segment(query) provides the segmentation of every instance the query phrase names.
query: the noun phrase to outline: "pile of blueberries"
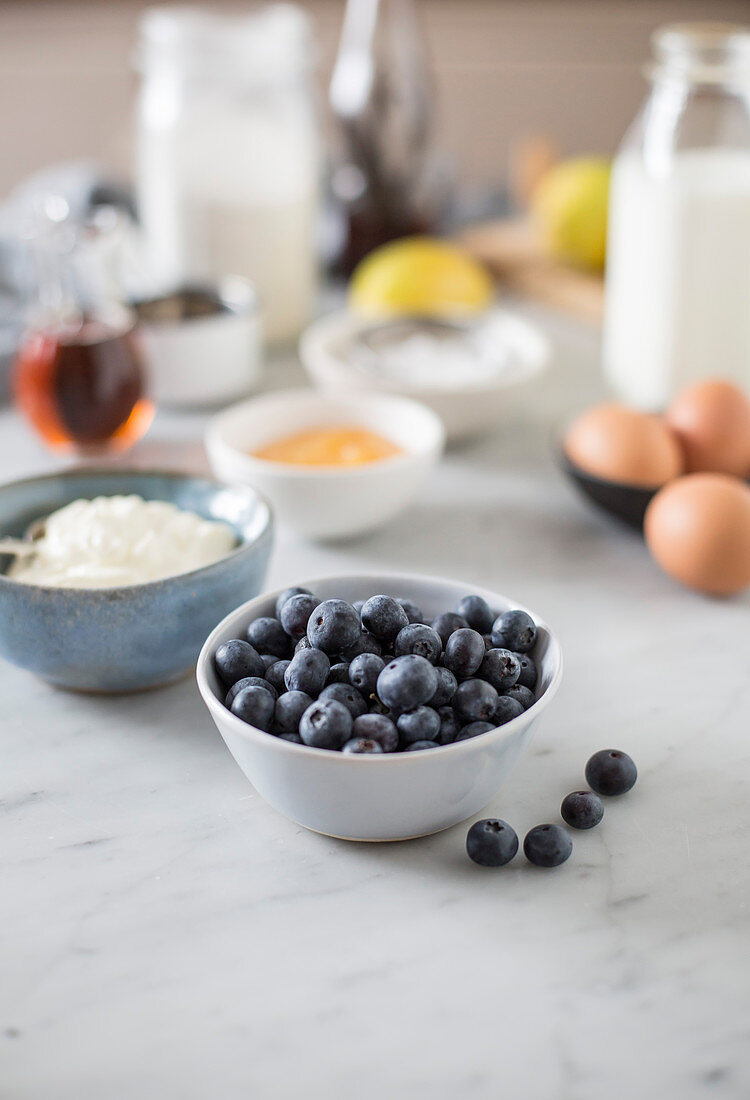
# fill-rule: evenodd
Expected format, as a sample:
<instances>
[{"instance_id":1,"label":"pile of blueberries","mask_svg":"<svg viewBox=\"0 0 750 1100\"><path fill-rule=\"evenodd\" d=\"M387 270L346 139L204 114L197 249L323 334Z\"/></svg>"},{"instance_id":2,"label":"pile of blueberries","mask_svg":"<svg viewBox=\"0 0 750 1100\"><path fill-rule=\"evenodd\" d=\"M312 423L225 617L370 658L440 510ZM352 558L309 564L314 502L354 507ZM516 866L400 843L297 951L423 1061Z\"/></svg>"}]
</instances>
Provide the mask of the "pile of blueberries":
<instances>
[{"instance_id":1,"label":"pile of blueberries","mask_svg":"<svg viewBox=\"0 0 750 1100\"><path fill-rule=\"evenodd\" d=\"M483 598L472 594L461 599L455 610L441 613L429 624L413 601L380 594L355 604L339 599L320 600L307 590L294 587L282 592L275 605L276 614L251 621L246 638L229 640L218 647L214 657L216 672L227 692L225 704L239 719L290 742L347 753L368 754L429 750L483 734L515 718L534 703L538 674L531 652L536 642L536 624L524 610L512 610L496 615Z\"/></svg>"},{"instance_id":2,"label":"pile of blueberries","mask_svg":"<svg viewBox=\"0 0 750 1100\"><path fill-rule=\"evenodd\" d=\"M637 768L630 756L620 750L608 749L597 752L587 761L585 777L591 789L572 792L563 799L560 812L563 819L570 827L580 830L587 830L599 824L605 812L600 795L612 797L626 793L634 786L637 778ZM510 862L518 852L519 843L517 834L508 823L499 819L484 819L473 824L467 834L466 845L467 853L474 862L484 867L500 867ZM557 867L571 856L573 844L570 835L562 826L555 824L542 824L530 829L524 840L524 853L529 862L540 867Z\"/></svg>"}]
</instances>

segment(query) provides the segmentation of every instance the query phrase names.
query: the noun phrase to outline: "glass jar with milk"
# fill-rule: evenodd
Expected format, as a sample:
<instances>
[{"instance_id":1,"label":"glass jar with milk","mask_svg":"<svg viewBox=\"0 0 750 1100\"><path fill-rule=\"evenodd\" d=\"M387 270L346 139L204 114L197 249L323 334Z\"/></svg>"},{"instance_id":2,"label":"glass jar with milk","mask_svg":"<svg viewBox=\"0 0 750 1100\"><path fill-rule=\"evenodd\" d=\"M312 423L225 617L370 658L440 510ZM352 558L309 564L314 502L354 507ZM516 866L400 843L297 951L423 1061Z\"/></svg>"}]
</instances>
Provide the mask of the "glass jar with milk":
<instances>
[{"instance_id":1,"label":"glass jar with milk","mask_svg":"<svg viewBox=\"0 0 750 1100\"><path fill-rule=\"evenodd\" d=\"M664 27L655 33L651 93L618 152L613 168L607 262L604 349L605 372L621 399L645 409L660 409L685 384L708 375L728 377L750 386L750 28L716 24L687 24Z\"/></svg>"},{"instance_id":2,"label":"glass jar with milk","mask_svg":"<svg viewBox=\"0 0 750 1100\"><path fill-rule=\"evenodd\" d=\"M297 5L281 3L255 8L242 15L221 15L207 9L170 7L148 9L142 18L139 60L142 77L137 129L137 194L148 259L156 282L163 287L232 275L246 275L256 284L261 302L264 334L271 343L294 339L310 316L316 284L316 241L321 153L311 80L311 38L308 18Z\"/></svg>"}]
</instances>

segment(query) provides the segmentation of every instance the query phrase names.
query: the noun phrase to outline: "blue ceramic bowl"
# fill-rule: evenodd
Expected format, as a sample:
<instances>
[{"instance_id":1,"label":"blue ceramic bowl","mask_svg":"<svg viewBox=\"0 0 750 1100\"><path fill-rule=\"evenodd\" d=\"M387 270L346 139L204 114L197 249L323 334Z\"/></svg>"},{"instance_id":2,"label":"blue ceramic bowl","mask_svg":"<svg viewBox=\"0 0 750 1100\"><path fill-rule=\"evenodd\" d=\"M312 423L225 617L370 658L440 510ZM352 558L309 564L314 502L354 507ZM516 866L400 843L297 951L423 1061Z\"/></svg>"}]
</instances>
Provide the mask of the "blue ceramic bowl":
<instances>
[{"instance_id":1,"label":"blue ceramic bowl","mask_svg":"<svg viewBox=\"0 0 750 1100\"><path fill-rule=\"evenodd\" d=\"M0 486L0 535L21 537L33 522L78 498L135 493L147 500L167 501L209 519L224 520L237 532L238 546L227 558L190 572L146 584L104 589L64 589L13 581L4 575L12 559L0 555L0 656L65 689L104 692L129 691L163 685L191 671L207 634L230 611L262 590L272 543L273 520L269 504L253 489L175 472L81 468Z\"/></svg>"}]
</instances>

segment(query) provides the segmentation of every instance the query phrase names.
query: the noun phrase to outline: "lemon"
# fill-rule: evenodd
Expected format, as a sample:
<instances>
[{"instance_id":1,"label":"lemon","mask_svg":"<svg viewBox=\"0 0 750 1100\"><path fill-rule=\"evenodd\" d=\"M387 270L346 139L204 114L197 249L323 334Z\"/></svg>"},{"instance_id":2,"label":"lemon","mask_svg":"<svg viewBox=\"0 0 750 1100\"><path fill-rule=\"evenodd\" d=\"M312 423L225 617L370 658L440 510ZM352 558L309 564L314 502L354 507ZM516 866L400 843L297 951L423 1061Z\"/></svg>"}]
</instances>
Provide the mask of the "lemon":
<instances>
[{"instance_id":1,"label":"lemon","mask_svg":"<svg viewBox=\"0 0 750 1100\"><path fill-rule=\"evenodd\" d=\"M544 175L532 194L530 208L545 251L552 257L584 267L601 270L605 262L608 200L611 164L607 159L596 157L584 157L563 161L553 167Z\"/></svg>"},{"instance_id":2,"label":"lemon","mask_svg":"<svg viewBox=\"0 0 750 1100\"><path fill-rule=\"evenodd\" d=\"M466 253L450 243L429 237L410 237L397 240L375 249L355 269L349 285L349 305L359 314L371 317L406 315L463 315L481 311L489 305L493 296L493 284L489 272Z\"/></svg>"}]
</instances>

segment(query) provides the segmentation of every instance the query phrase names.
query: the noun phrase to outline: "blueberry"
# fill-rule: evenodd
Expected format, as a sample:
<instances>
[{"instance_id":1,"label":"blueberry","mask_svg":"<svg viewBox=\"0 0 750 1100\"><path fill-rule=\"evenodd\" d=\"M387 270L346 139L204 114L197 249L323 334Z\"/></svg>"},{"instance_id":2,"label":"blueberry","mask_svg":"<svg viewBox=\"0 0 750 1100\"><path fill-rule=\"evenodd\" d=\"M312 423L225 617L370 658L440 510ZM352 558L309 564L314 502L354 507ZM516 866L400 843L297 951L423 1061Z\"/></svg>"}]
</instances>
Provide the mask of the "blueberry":
<instances>
[{"instance_id":1,"label":"blueberry","mask_svg":"<svg viewBox=\"0 0 750 1100\"><path fill-rule=\"evenodd\" d=\"M471 628L460 628L452 633L445 644L443 663L458 679L471 677L479 668L485 656L485 648L482 636Z\"/></svg>"},{"instance_id":2,"label":"blueberry","mask_svg":"<svg viewBox=\"0 0 750 1100\"><path fill-rule=\"evenodd\" d=\"M619 750L601 750L593 755L589 760L585 769L585 778L590 787L600 795L614 796L626 793L634 786L637 778L637 768L630 756Z\"/></svg>"},{"instance_id":3,"label":"blueberry","mask_svg":"<svg viewBox=\"0 0 750 1100\"><path fill-rule=\"evenodd\" d=\"M267 671L271 666L278 662L279 658L274 654L262 654L261 659Z\"/></svg>"},{"instance_id":4,"label":"blueberry","mask_svg":"<svg viewBox=\"0 0 750 1100\"><path fill-rule=\"evenodd\" d=\"M291 662L288 660L276 660L274 664L266 670L266 682L273 686L279 695L285 692L287 689L285 681L285 673Z\"/></svg>"},{"instance_id":5,"label":"blueberry","mask_svg":"<svg viewBox=\"0 0 750 1100\"><path fill-rule=\"evenodd\" d=\"M358 600L354 601L352 605L361 617L361 612L365 602L364 600Z\"/></svg>"},{"instance_id":6,"label":"blueberry","mask_svg":"<svg viewBox=\"0 0 750 1100\"><path fill-rule=\"evenodd\" d=\"M312 705L313 699L307 694L302 691L292 690L279 697L275 707L274 722L274 730L278 734L298 733L300 721L307 708Z\"/></svg>"},{"instance_id":7,"label":"blueberry","mask_svg":"<svg viewBox=\"0 0 750 1100\"><path fill-rule=\"evenodd\" d=\"M406 746L404 750L406 752L426 750L439 747L439 746L435 741L423 740L414 742Z\"/></svg>"},{"instance_id":8,"label":"blueberry","mask_svg":"<svg viewBox=\"0 0 750 1100\"><path fill-rule=\"evenodd\" d=\"M436 738L438 744L443 745L451 743L455 740L459 732L459 726L452 707L448 706L442 706L438 712L441 724L439 733Z\"/></svg>"},{"instance_id":9,"label":"blueberry","mask_svg":"<svg viewBox=\"0 0 750 1100\"><path fill-rule=\"evenodd\" d=\"M412 653L422 656L435 666L440 657L442 650L442 642L440 636L430 627L423 624L409 624L400 631L396 637L394 651L396 656L401 656Z\"/></svg>"},{"instance_id":10,"label":"blueberry","mask_svg":"<svg viewBox=\"0 0 750 1100\"><path fill-rule=\"evenodd\" d=\"M371 653L363 653L353 659L348 667L348 681L367 697L375 693L378 678L385 665L381 657Z\"/></svg>"},{"instance_id":11,"label":"blueberry","mask_svg":"<svg viewBox=\"0 0 750 1100\"><path fill-rule=\"evenodd\" d=\"M338 750L350 739L352 728L352 715L346 707L334 699L327 699L314 702L304 713L300 722L299 733L304 744L318 748Z\"/></svg>"},{"instance_id":12,"label":"blueberry","mask_svg":"<svg viewBox=\"0 0 750 1100\"><path fill-rule=\"evenodd\" d=\"M302 638L306 633L309 618L319 603L316 597L310 594L304 594L300 593L289 598L284 605L279 616L281 624L286 634L296 639Z\"/></svg>"},{"instance_id":13,"label":"blueberry","mask_svg":"<svg viewBox=\"0 0 750 1100\"><path fill-rule=\"evenodd\" d=\"M296 690L302 691L314 697L318 696L323 689L330 666L328 658L321 650L316 649L300 650L295 654L285 671L284 680L287 689L291 691Z\"/></svg>"},{"instance_id":14,"label":"blueberry","mask_svg":"<svg viewBox=\"0 0 750 1100\"><path fill-rule=\"evenodd\" d=\"M534 693L528 688L516 683L505 691L504 695L519 702L524 710L529 709L535 701Z\"/></svg>"},{"instance_id":15,"label":"blueberry","mask_svg":"<svg viewBox=\"0 0 750 1100\"><path fill-rule=\"evenodd\" d=\"M259 677L245 677L232 686L227 694L225 701L225 707L231 708L232 703L237 694L245 687L259 687L269 692L275 701L278 695L278 693L274 686L268 682L265 678Z\"/></svg>"},{"instance_id":16,"label":"blueberry","mask_svg":"<svg viewBox=\"0 0 750 1100\"><path fill-rule=\"evenodd\" d=\"M294 649L295 654L300 651L304 650L308 650L314 648L307 637L305 636L296 642Z\"/></svg>"},{"instance_id":17,"label":"blueberry","mask_svg":"<svg viewBox=\"0 0 750 1100\"><path fill-rule=\"evenodd\" d=\"M532 618L525 612L521 610L509 610L498 616L492 627L492 635L493 643L496 647L509 649L514 652L527 653L532 649L536 640L536 626Z\"/></svg>"},{"instance_id":18,"label":"blueberry","mask_svg":"<svg viewBox=\"0 0 750 1100\"><path fill-rule=\"evenodd\" d=\"M330 668L326 676L325 687L333 683L340 683L349 684L349 664L345 662L340 662L330 666Z\"/></svg>"},{"instance_id":19,"label":"blueberry","mask_svg":"<svg viewBox=\"0 0 750 1100\"><path fill-rule=\"evenodd\" d=\"M318 604L311 615L307 627L307 637L312 646L330 654L339 653L355 643L361 632L359 616L351 604L339 599L330 599Z\"/></svg>"},{"instance_id":20,"label":"blueberry","mask_svg":"<svg viewBox=\"0 0 750 1100\"><path fill-rule=\"evenodd\" d=\"M571 827L582 830L593 828L602 820L604 813L604 808L601 800L598 795L588 790L571 792L564 799L561 805L561 815L564 821Z\"/></svg>"},{"instance_id":21,"label":"blueberry","mask_svg":"<svg viewBox=\"0 0 750 1100\"><path fill-rule=\"evenodd\" d=\"M377 655L381 655L381 648L380 644L374 636L366 632L362 632L353 644L345 649L342 653L342 658L347 661L351 662L354 658L364 653L369 653Z\"/></svg>"},{"instance_id":22,"label":"blueberry","mask_svg":"<svg viewBox=\"0 0 750 1100\"><path fill-rule=\"evenodd\" d=\"M291 598L296 595L311 595L308 589L297 587L289 587L281 592L277 598L275 606L275 613L277 618L281 618L281 612L285 603Z\"/></svg>"},{"instance_id":23,"label":"blueberry","mask_svg":"<svg viewBox=\"0 0 750 1100\"><path fill-rule=\"evenodd\" d=\"M243 689L237 694L232 703L231 708L232 713L247 723L261 730L269 731L271 727L275 708L275 703L271 694L264 688L250 686Z\"/></svg>"},{"instance_id":24,"label":"blueberry","mask_svg":"<svg viewBox=\"0 0 750 1100\"><path fill-rule=\"evenodd\" d=\"M519 845L517 834L506 822L498 819L485 819L474 823L467 833L466 848L468 856L477 864L487 867L498 867L509 863L517 853Z\"/></svg>"},{"instance_id":25,"label":"blueberry","mask_svg":"<svg viewBox=\"0 0 750 1100\"><path fill-rule=\"evenodd\" d=\"M381 744L375 740L355 737L346 742L342 749L342 753L365 754L382 754L384 750Z\"/></svg>"},{"instance_id":26,"label":"blueberry","mask_svg":"<svg viewBox=\"0 0 750 1100\"><path fill-rule=\"evenodd\" d=\"M491 685L482 680L476 679L468 679L459 684L453 700L453 705L456 716L460 723L464 724L476 721L491 721L497 707L498 697L497 693Z\"/></svg>"},{"instance_id":27,"label":"blueberry","mask_svg":"<svg viewBox=\"0 0 750 1100\"><path fill-rule=\"evenodd\" d=\"M400 604L406 613L410 624L421 624L426 623L421 609L414 602L406 598L397 597L396 602Z\"/></svg>"},{"instance_id":28,"label":"blueberry","mask_svg":"<svg viewBox=\"0 0 750 1100\"><path fill-rule=\"evenodd\" d=\"M254 646L259 653L275 654L279 659L288 658L290 651L290 642L281 624L277 619L269 617L262 617L250 623L247 629L247 638L250 644Z\"/></svg>"},{"instance_id":29,"label":"blueberry","mask_svg":"<svg viewBox=\"0 0 750 1100\"><path fill-rule=\"evenodd\" d=\"M523 846L526 857L531 863L541 867L555 867L560 865L568 859L572 851L572 840L564 828L555 824L542 824L531 829L526 835Z\"/></svg>"},{"instance_id":30,"label":"blueberry","mask_svg":"<svg viewBox=\"0 0 750 1100\"><path fill-rule=\"evenodd\" d=\"M277 734L278 738L285 741L292 743L299 744L303 744L302 738L297 733L291 732L293 733L281 733Z\"/></svg>"},{"instance_id":31,"label":"blueberry","mask_svg":"<svg viewBox=\"0 0 750 1100\"><path fill-rule=\"evenodd\" d=\"M532 657L527 654L515 653L514 655L518 660L520 664L520 674L517 683L528 688L533 692L535 690L538 678L537 666Z\"/></svg>"},{"instance_id":32,"label":"blueberry","mask_svg":"<svg viewBox=\"0 0 750 1100\"><path fill-rule=\"evenodd\" d=\"M400 630L410 624L406 611L395 599L386 595L377 595L368 599L363 606L361 614L361 619L363 627L380 640L389 642L396 638Z\"/></svg>"},{"instance_id":33,"label":"blueberry","mask_svg":"<svg viewBox=\"0 0 750 1100\"><path fill-rule=\"evenodd\" d=\"M456 613L465 619L469 626L480 634L484 634L491 631L495 615L485 600L481 597L474 595L469 595L460 600L456 608Z\"/></svg>"},{"instance_id":34,"label":"blueberry","mask_svg":"<svg viewBox=\"0 0 750 1100\"><path fill-rule=\"evenodd\" d=\"M482 635L485 645L485 650L487 651L493 647L492 641L492 637L491 633L486 633Z\"/></svg>"},{"instance_id":35,"label":"blueberry","mask_svg":"<svg viewBox=\"0 0 750 1100\"><path fill-rule=\"evenodd\" d=\"M496 728L494 724L486 721L474 721L464 726L456 736L455 741L458 742L472 738L491 731Z\"/></svg>"},{"instance_id":36,"label":"blueberry","mask_svg":"<svg viewBox=\"0 0 750 1100\"><path fill-rule=\"evenodd\" d=\"M367 713L367 704L359 691L349 683L332 683L324 688L319 697L321 700L332 699L347 707L354 719Z\"/></svg>"},{"instance_id":37,"label":"blueberry","mask_svg":"<svg viewBox=\"0 0 750 1100\"><path fill-rule=\"evenodd\" d=\"M388 706L397 712L413 709L428 701L434 694L437 687L438 677L434 666L423 657L415 654L410 654L397 657L385 667L378 677L377 686L377 695Z\"/></svg>"},{"instance_id":38,"label":"blueberry","mask_svg":"<svg viewBox=\"0 0 750 1100\"><path fill-rule=\"evenodd\" d=\"M518 700L506 695L498 697L497 704L492 715L492 721L496 727L503 725L522 714L525 711L523 706Z\"/></svg>"},{"instance_id":39,"label":"blueberry","mask_svg":"<svg viewBox=\"0 0 750 1100\"><path fill-rule=\"evenodd\" d=\"M239 680L245 677L256 676L264 676L265 666L260 656L255 648L247 642L239 639L233 639L219 645L214 657L215 667L218 675L227 689L231 687Z\"/></svg>"},{"instance_id":40,"label":"blueberry","mask_svg":"<svg viewBox=\"0 0 750 1100\"><path fill-rule=\"evenodd\" d=\"M444 646L450 636L454 631L468 627L468 623L462 616L452 612L444 612L436 617L431 624L432 628L438 633Z\"/></svg>"},{"instance_id":41,"label":"blueberry","mask_svg":"<svg viewBox=\"0 0 750 1100\"><path fill-rule=\"evenodd\" d=\"M438 679L438 684L435 693L428 701L430 706L438 709L444 706L451 701L455 693L457 686L457 680L453 673L448 669L441 666L436 668Z\"/></svg>"},{"instance_id":42,"label":"blueberry","mask_svg":"<svg viewBox=\"0 0 750 1100\"><path fill-rule=\"evenodd\" d=\"M429 707L422 705L413 710L402 713L398 718L396 723L401 739L401 744L405 746L417 741L432 741L437 739L441 726L441 721L437 711Z\"/></svg>"},{"instance_id":43,"label":"blueberry","mask_svg":"<svg viewBox=\"0 0 750 1100\"><path fill-rule=\"evenodd\" d=\"M513 686L519 679L521 668L519 659L509 650L497 648L491 648L485 655L478 672L478 676L490 683L498 692L502 692Z\"/></svg>"},{"instance_id":44,"label":"blueberry","mask_svg":"<svg viewBox=\"0 0 750 1100\"><path fill-rule=\"evenodd\" d=\"M375 740L380 744L384 752L395 752L399 742L398 732L392 720L384 715L369 713L356 718L353 724L352 733L354 737L360 739Z\"/></svg>"}]
</instances>

